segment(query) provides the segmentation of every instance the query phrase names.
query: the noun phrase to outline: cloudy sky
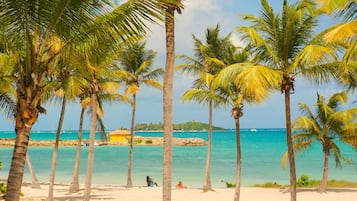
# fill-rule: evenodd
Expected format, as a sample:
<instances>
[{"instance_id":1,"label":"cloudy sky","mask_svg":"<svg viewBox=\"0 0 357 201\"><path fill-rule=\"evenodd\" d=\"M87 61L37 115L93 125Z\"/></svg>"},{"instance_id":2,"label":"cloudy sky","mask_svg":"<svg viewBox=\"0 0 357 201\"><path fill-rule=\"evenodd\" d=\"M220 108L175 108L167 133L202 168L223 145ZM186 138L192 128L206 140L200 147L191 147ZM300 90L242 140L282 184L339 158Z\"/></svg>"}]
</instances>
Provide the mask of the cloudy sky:
<instances>
[{"instance_id":1,"label":"cloudy sky","mask_svg":"<svg viewBox=\"0 0 357 201\"><path fill-rule=\"evenodd\" d=\"M234 28L244 24L240 19L240 14L253 14L258 15L260 8L260 0L184 0L185 9L183 11L182 15L176 15L176 54L185 54L193 56L192 50L193 46L192 33L200 39L204 38L205 30L209 27L213 27L219 24L221 28L221 37L232 32L232 41L237 45L241 44ZM241 127L246 128L280 128L285 127L284 96L279 92L275 92L263 104L257 105L246 105L244 109L244 115L241 119ZM192 121L208 122L208 108L204 105L199 105L193 102L188 102L182 103L180 99L182 94L191 87L193 78L182 74L178 70L175 74L174 88L173 119L173 123L180 123ZM147 88L143 87L137 96L137 106L136 123L154 123L163 122L162 97L162 92L155 89ZM310 84L306 81L297 79L296 84L296 91L291 97L292 119L300 115L296 107L298 102L305 102L312 106L316 99L316 93L318 90L321 95L329 96L333 93L340 90L334 85L322 86L318 87ZM130 128L131 110L130 106L122 103L112 103L114 104L105 106L105 115L103 118L106 125L107 129L116 129L122 127ZM147 48L158 52L155 64L155 67L160 67L164 68L165 60L165 42L164 27L155 25L151 29L150 35L147 41ZM47 114L40 117L32 130L56 130L60 111L60 104L47 105ZM64 129L78 129L80 110L78 103L73 103L68 106L65 118ZM230 115L230 108L221 108L214 111L213 124L225 128L234 128L234 122ZM0 130L13 130L13 122L6 120L1 116L0 119ZM283 0L269 0L269 3L273 6L276 11L280 11ZM317 29L321 29L331 24L333 21L324 19L323 25ZM87 116L85 123L85 128L89 129L90 120ZM179 64L178 60L175 64Z\"/></svg>"}]
</instances>

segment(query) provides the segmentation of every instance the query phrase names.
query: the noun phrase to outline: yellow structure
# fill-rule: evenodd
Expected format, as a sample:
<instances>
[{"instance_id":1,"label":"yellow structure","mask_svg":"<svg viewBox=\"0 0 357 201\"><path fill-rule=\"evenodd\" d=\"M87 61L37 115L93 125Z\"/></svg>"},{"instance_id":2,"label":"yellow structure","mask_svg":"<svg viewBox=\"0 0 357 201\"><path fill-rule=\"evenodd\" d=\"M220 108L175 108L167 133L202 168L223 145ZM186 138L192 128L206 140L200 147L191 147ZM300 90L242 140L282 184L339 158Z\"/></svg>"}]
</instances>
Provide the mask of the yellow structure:
<instances>
[{"instance_id":1,"label":"yellow structure","mask_svg":"<svg viewBox=\"0 0 357 201\"><path fill-rule=\"evenodd\" d=\"M118 141L123 142L127 142L131 137L131 135L129 131L127 130L116 130L109 133L109 139L111 142Z\"/></svg>"}]
</instances>

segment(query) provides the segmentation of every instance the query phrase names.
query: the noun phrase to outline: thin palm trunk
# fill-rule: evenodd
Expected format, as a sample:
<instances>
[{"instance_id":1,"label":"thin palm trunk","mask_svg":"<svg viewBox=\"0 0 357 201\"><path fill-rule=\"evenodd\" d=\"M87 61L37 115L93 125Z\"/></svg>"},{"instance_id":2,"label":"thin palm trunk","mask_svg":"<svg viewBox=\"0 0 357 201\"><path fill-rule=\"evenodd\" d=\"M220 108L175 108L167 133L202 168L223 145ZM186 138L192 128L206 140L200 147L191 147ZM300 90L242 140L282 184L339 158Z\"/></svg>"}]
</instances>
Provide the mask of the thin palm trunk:
<instances>
[{"instance_id":1,"label":"thin palm trunk","mask_svg":"<svg viewBox=\"0 0 357 201\"><path fill-rule=\"evenodd\" d=\"M60 137L61 130L63 125L64 117L66 106L66 97L64 96L62 100L62 106L61 110L60 117L56 134L55 142L52 159L52 164L50 178L49 189L48 200L51 201L53 200L53 195L55 176L56 166L58 154L58 149Z\"/></svg>"},{"instance_id":2,"label":"thin palm trunk","mask_svg":"<svg viewBox=\"0 0 357 201\"><path fill-rule=\"evenodd\" d=\"M208 137L207 155L206 161L205 176L205 178L203 187L203 191L206 192L210 190L212 190L211 181L210 170L211 162L211 158L212 140L212 112L213 108L212 101L210 101L209 106L209 120Z\"/></svg>"},{"instance_id":3,"label":"thin palm trunk","mask_svg":"<svg viewBox=\"0 0 357 201\"><path fill-rule=\"evenodd\" d=\"M75 160L74 171L71 184L69 190L70 193L75 193L79 191L79 178L80 162L81 154L82 138L83 124L85 108L86 107L82 107L80 117L80 122L78 134L77 145L76 158Z\"/></svg>"},{"instance_id":4,"label":"thin palm trunk","mask_svg":"<svg viewBox=\"0 0 357 201\"><path fill-rule=\"evenodd\" d=\"M288 152L289 163L290 175L290 201L296 201L296 176L295 163L295 159L293 147L292 138L291 131L292 133L291 126L291 121L290 102L290 94L288 90L286 90L284 94L285 94L285 103L286 123L286 137Z\"/></svg>"},{"instance_id":5,"label":"thin palm trunk","mask_svg":"<svg viewBox=\"0 0 357 201\"><path fill-rule=\"evenodd\" d=\"M90 200L91 186L92 173L94 160L94 151L95 139L96 129L97 103L97 97L96 92L99 90L94 90L100 88L96 85L98 84L95 80L93 86L94 84L93 90L94 92L91 97L92 105L91 103L92 115L91 126L90 133L90 137L88 151L87 171L86 176L85 188L84 197L83 201L88 201Z\"/></svg>"},{"instance_id":6,"label":"thin palm trunk","mask_svg":"<svg viewBox=\"0 0 357 201\"><path fill-rule=\"evenodd\" d=\"M320 185L318 189L319 192L325 192L327 187L328 175L328 167L329 155L328 151L324 151L324 161L323 174L322 179Z\"/></svg>"},{"instance_id":7,"label":"thin palm trunk","mask_svg":"<svg viewBox=\"0 0 357 201\"><path fill-rule=\"evenodd\" d=\"M234 201L239 201L240 197L241 176L241 159L242 161L241 152L240 134L240 124L239 117L237 118L235 118L236 136L236 184L234 197Z\"/></svg>"},{"instance_id":8,"label":"thin palm trunk","mask_svg":"<svg viewBox=\"0 0 357 201\"><path fill-rule=\"evenodd\" d=\"M130 147L129 153L128 166L128 170L127 183L126 187L129 188L130 188L133 186L132 181L132 167L133 155L134 137L134 129L135 121L136 103L136 94L133 94L133 101L132 112L131 129Z\"/></svg>"},{"instance_id":9,"label":"thin palm trunk","mask_svg":"<svg viewBox=\"0 0 357 201\"><path fill-rule=\"evenodd\" d=\"M164 76L163 91L163 113L164 131L163 154L163 201L171 201L172 170L172 129L173 131L172 122L172 97L173 85L174 67L175 57L174 24L174 9L175 8L171 7L166 10L165 22L166 44L166 63Z\"/></svg>"},{"instance_id":10,"label":"thin palm trunk","mask_svg":"<svg viewBox=\"0 0 357 201\"><path fill-rule=\"evenodd\" d=\"M35 189L40 189L41 187L39 182L35 174L30 158L28 152L26 155L26 162L28 166L29 170L32 180L32 185L31 187Z\"/></svg>"}]
</instances>

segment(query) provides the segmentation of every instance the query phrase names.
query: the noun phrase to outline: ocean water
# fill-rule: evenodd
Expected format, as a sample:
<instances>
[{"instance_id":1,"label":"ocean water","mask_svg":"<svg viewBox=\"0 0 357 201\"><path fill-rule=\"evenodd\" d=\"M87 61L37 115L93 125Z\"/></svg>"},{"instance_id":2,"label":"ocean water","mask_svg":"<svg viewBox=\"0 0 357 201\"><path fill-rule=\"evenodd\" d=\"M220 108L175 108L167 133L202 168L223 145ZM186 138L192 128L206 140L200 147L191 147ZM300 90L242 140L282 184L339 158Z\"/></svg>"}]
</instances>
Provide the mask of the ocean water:
<instances>
[{"instance_id":1,"label":"ocean water","mask_svg":"<svg viewBox=\"0 0 357 201\"><path fill-rule=\"evenodd\" d=\"M257 129L257 132L252 132L248 129L243 129L241 133L242 153L242 185L247 186L259 183L276 182L283 184L289 184L289 169L283 171L281 167L281 159L286 151L285 129ZM126 185L129 146L95 146L95 165L93 171L92 182L98 184ZM235 131L231 130L213 131L211 173L212 186L216 188L226 187L222 181L235 182L235 162L236 158ZM174 146L173 151L173 171L172 180L174 185L180 180L189 187L198 188L202 187L204 179L205 163L207 150L207 146L189 147ZM145 185L147 175L153 178L158 184L162 183L162 146L134 146L133 172L133 185ZM321 145L315 143L315 146L305 152L296 154L296 164L297 176L304 174L313 179L320 179L322 175L323 157ZM339 179L357 182L357 154L350 146L339 144L344 157L353 162L343 163L343 168L336 168L332 157L330 158L329 179ZM53 147L29 147L29 153L37 178L42 182L49 182L49 178L51 166ZM56 183L70 183L72 177L76 147L60 147L56 171ZM7 179L13 148L0 147L0 159L3 163L3 168L0 172L0 179ZM31 140L46 140L55 138L55 132L51 131L31 132ZM85 183L87 151L89 147L82 147L81 158L80 183ZM173 137L197 137L207 139L207 132L175 132ZM61 140L77 139L77 131L66 131L61 134ZM139 136L162 136L163 132L135 132ZM0 132L0 138L12 138L16 135L12 132ZM31 180L27 167L25 167L24 180L29 181ZM85 139L90 138L87 130L84 134ZM99 133L96 138L100 138Z\"/></svg>"}]
</instances>

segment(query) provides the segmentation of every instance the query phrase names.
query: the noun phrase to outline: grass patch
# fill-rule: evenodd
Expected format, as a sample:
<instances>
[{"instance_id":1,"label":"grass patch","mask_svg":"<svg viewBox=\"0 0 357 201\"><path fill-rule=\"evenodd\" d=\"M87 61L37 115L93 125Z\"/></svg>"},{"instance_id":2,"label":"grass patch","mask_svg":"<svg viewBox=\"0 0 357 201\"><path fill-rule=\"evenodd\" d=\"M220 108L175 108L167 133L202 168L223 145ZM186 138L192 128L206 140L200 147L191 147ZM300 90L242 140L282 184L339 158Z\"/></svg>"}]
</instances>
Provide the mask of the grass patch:
<instances>
[{"instance_id":1,"label":"grass patch","mask_svg":"<svg viewBox=\"0 0 357 201\"><path fill-rule=\"evenodd\" d=\"M145 144L152 144L153 143L152 140L147 140L146 139Z\"/></svg>"},{"instance_id":2,"label":"grass patch","mask_svg":"<svg viewBox=\"0 0 357 201\"><path fill-rule=\"evenodd\" d=\"M137 139L133 142L136 144L141 144L142 143L142 139Z\"/></svg>"},{"instance_id":3,"label":"grass patch","mask_svg":"<svg viewBox=\"0 0 357 201\"><path fill-rule=\"evenodd\" d=\"M311 179L306 175L302 175L298 178L297 179L296 186L302 188L315 188L319 187L320 183L320 180L315 180ZM331 187L348 188L357 188L357 183L355 182L346 181L342 180L328 180L327 185L327 187ZM289 187L288 183L287 185L286 183L285 185L274 182L266 182L268 183L261 184L257 184L253 185L253 187L272 188L276 188Z\"/></svg>"}]
</instances>

